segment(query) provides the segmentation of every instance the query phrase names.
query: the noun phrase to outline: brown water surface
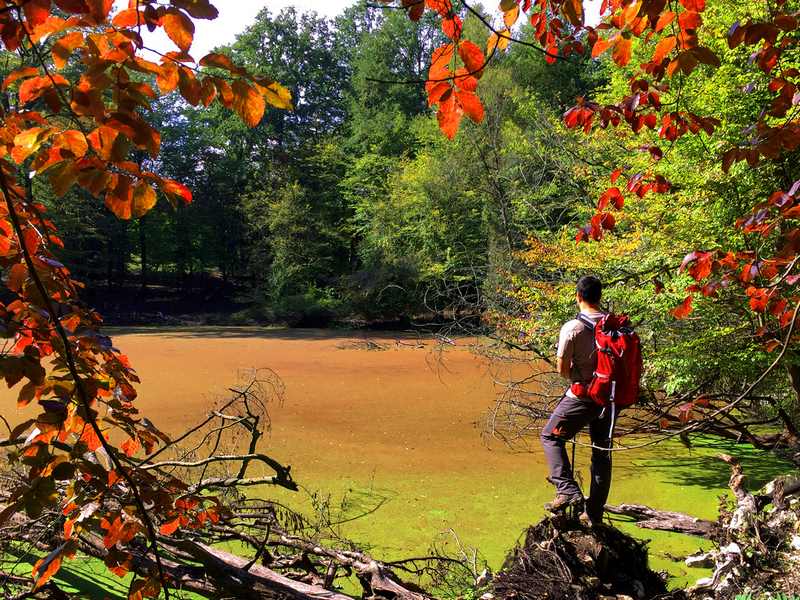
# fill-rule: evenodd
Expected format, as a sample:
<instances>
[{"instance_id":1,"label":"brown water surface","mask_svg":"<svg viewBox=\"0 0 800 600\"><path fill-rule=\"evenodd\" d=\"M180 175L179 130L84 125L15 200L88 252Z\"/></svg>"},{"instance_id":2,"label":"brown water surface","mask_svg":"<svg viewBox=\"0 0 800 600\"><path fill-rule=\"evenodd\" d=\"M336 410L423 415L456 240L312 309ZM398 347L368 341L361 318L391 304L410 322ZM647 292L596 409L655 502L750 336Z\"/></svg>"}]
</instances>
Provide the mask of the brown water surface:
<instances>
[{"instance_id":1,"label":"brown water surface","mask_svg":"<svg viewBox=\"0 0 800 600\"><path fill-rule=\"evenodd\" d=\"M499 444L488 448L482 437L483 421L498 392L492 376L503 368L470 351L471 340L461 340L439 352L432 341L418 346L415 339L396 335L328 331L209 327L161 330L143 328L112 331L116 344L129 356L142 380L137 401L140 411L168 433L177 433L201 419L246 369L272 369L287 386L284 403L271 406L272 430L262 449L284 464L291 464L294 478L308 491L328 495L343 519L380 507L365 517L346 524L344 533L383 556L424 552L432 542L456 545L450 530L466 545L478 547L495 567L526 525L542 517L542 503L553 497L540 453L514 453ZM693 485L675 485L674 470L640 469L641 453L616 457L611 500L646 503L713 517L716 494L727 478L724 467L712 477L705 466ZM262 489L256 491L308 510L311 504L308 493L292 494L278 490ZM648 533L673 554L693 551L695 540L668 538ZM585 472L589 457L579 452L579 469ZM12 392L3 392L3 406L10 406ZM384 349L364 349L366 339ZM657 564L669 567L665 559L657 557Z\"/></svg>"}]
</instances>

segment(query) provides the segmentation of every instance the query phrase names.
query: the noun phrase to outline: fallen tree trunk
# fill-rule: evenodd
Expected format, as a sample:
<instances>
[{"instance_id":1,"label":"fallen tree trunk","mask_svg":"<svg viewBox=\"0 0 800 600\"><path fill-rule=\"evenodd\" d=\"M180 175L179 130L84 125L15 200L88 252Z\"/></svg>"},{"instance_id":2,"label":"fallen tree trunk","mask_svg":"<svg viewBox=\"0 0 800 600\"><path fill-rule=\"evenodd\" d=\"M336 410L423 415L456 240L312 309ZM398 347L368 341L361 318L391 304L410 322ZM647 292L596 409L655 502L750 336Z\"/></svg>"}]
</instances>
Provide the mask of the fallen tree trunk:
<instances>
[{"instance_id":1,"label":"fallen tree trunk","mask_svg":"<svg viewBox=\"0 0 800 600\"><path fill-rule=\"evenodd\" d=\"M638 527L655 530L670 531L712 539L719 533L719 528L717 523L674 511L663 511L642 505L632 504L622 504L620 505L606 505L605 510L609 513L631 517L635 520Z\"/></svg>"},{"instance_id":2,"label":"fallen tree trunk","mask_svg":"<svg viewBox=\"0 0 800 600\"><path fill-rule=\"evenodd\" d=\"M209 576L220 584L220 588L227 594L235 592L237 598L250 598L255 599L276 598L296 600L353 600L351 597L317 586L295 581L261 565L254 564L245 569L249 561L243 558L197 542L184 541L175 542L175 546L190 555L203 565Z\"/></svg>"}]
</instances>

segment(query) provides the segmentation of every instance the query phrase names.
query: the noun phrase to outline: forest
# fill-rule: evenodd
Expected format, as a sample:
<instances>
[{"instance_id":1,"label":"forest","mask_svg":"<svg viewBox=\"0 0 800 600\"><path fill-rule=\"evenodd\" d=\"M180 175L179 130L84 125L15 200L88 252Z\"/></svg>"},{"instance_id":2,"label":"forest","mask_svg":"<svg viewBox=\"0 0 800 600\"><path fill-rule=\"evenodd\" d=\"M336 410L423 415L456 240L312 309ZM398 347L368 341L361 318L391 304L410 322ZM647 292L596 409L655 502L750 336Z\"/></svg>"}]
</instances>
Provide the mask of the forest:
<instances>
[{"instance_id":1,"label":"forest","mask_svg":"<svg viewBox=\"0 0 800 600\"><path fill-rule=\"evenodd\" d=\"M66 592L56 575L81 556L126 580L124 597L463 599L764 598L800 592L800 333L800 227L800 3L795 0L603 0L596 18L581 0L501 0L499 7L457 0L360 0L333 18L294 9L264 10L234 41L202 57L191 55L195 20L216 18L209 1L0 0L1 78L0 338L0 373L7 385L0 444L9 462L0 473L0 591L4 599L97 597L98 591ZM726 483L720 504L692 511L625 498L604 509L634 527L685 534L705 541L685 564L706 569L704 579L679 585L649 568L647 547L613 521L588 529L568 517L550 516L529 528L501 566L483 568L464 551L382 561L334 531L332 515L311 522L271 496L273 489L298 491L288 457L272 456L266 432L285 387L276 370L229 388L217 405L186 413L182 433L138 409L139 373L123 351L136 327L219 327L202 331L381 331L439 354L469 338L481 360L511 366L485 407L483 435L507 449L538 448L538 433L563 395L553 348L563 324L575 316L575 281L589 273L603 281L603 310L628 316L641 341L644 360L638 402L618 419L613 449L635 453L663 447L674 453L716 447ZM176 48L165 54L148 48L142 30L163 29ZM374 338L360 350L387 350L386 338ZM751 488L746 479L750 463L760 465Z\"/></svg>"}]
</instances>

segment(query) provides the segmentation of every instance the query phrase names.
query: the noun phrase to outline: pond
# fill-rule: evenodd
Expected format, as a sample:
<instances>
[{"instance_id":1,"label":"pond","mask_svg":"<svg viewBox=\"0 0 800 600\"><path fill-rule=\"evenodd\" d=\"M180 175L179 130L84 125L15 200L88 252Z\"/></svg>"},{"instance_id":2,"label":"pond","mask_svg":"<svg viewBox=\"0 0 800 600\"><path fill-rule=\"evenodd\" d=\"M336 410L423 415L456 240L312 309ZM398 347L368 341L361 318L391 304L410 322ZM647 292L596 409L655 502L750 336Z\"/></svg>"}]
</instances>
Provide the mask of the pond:
<instances>
[{"instance_id":1,"label":"pond","mask_svg":"<svg viewBox=\"0 0 800 600\"><path fill-rule=\"evenodd\" d=\"M443 549L477 548L492 567L497 569L526 526L543 518L543 504L554 496L537 444L528 453L514 452L498 442L488 443L482 434L486 416L499 391L494 381L499 367L470 349L475 340L456 340L455 345L440 346L408 336L335 331L205 327L162 330L143 328L111 331L116 343L130 358L142 380L137 401L140 410L168 433L176 433L196 422L240 379L243 370L272 369L286 385L283 402L270 405L271 429L262 450L292 468L293 475L303 489L298 493L263 488L257 491L309 514L315 504L326 504L342 532L381 559L424 554L434 544ZM617 454L610 503L640 503L714 519L718 495L725 493L729 471L714 455L723 450L740 456L750 477L760 483L780 473L784 466L743 446L736 447L707 441L690 449L677 444ZM697 550L698 540L683 536L642 530L622 521L621 528L651 542L653 568L670 571L675 586L704 574L671 559ZM588 481L588 456L578 451L578 467Z\"/></svg>"}]
</instances>

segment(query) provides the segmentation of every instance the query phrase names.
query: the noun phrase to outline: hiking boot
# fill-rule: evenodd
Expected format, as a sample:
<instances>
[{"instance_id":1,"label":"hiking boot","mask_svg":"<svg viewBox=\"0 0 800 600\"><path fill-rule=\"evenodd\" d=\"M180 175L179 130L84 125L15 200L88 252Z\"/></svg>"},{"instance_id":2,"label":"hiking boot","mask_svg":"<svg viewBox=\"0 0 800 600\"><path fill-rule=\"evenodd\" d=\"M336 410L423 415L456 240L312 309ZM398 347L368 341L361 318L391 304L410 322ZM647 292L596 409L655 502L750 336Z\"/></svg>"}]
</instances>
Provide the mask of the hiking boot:
<instances>
[{"instance_id":1,"label":"hiking boot","mask_svg":"<svg viewBox=\"0 0 800 600\"><path fill-rule=\"evenodd\" d=\"M584 511L579 515L578 519L582 526L588 529L592 529L601 522L601 520L597 520L592 517L585 511Z\"/></svg>"},{"instance_id":2,"label":"hiking boot","mask_svg":"<svg viewBox=\"0 0 800 600\"><path fill-rule=\"evenodd\" d=\"M572 507L579 507L582 511L584 498L580 495L575 495L571 496L564 494L557 494L553 501L546 503L543 508L550 512L560 512Z\"/></svg>"}]
</instances>

